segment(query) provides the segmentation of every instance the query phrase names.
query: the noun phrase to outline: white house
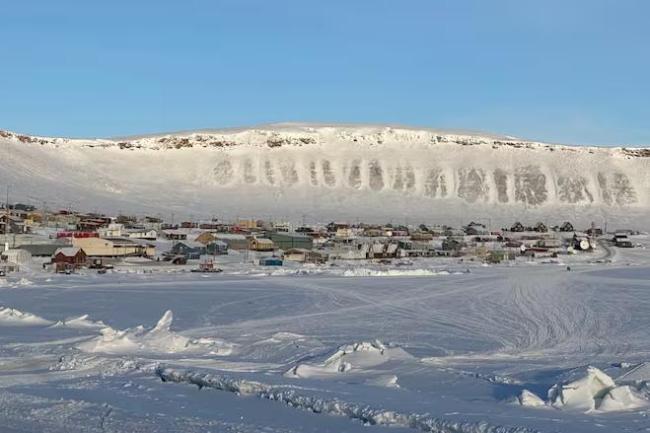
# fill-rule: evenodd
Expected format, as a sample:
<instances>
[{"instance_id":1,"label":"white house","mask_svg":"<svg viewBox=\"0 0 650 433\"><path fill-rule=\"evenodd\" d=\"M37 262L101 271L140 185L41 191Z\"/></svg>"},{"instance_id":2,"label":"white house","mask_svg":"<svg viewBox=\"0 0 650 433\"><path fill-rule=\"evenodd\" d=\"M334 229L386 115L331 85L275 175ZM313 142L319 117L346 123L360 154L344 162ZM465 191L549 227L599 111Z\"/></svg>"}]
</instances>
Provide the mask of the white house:
<instances>
[{"instance_id":1,"label":"white house","mask_svg":"<svg viewBox=\"0 0 650 433\"><path fill-rule=\"evenodd\" d=\"M100 228L97 230L99 237L104 238L113 238L122 237L124 234L124 228L123 224L112 223L105 227Z\"/></svg>"}]
</instances>

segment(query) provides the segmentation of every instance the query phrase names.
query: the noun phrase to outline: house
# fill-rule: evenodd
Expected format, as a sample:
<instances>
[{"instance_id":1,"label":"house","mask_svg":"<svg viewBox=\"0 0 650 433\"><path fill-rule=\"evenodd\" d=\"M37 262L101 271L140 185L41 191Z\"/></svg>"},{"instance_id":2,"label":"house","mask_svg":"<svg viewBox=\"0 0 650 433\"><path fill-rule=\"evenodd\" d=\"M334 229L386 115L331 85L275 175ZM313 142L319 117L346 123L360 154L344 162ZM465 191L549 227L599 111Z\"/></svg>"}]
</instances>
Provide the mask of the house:
<instances>
[{"instance_id":1,"label":"house","mask_svg":"<svg viewBox=\"0 0 650 433\"><path fill-rule=\"evenodd\" d=\"M124 233L124 224L112 223L105 227L101 227L97 229L97 232L101 238L109 238L122 237Z\"/></svg>"},{"instance_id":2,"label":"house","mask_svg":"<svg viewBox=\"0 0 650 433\"><path fill-rule=\"evenodd\" d=\"M86 264L87 256L83 249L76 247L65 247L57 250L52 257L52 264L54 265L56 273L60 272L73 271L80 268Z\"/></svg>"},{"instance_id":3,"label":"house","mask_svg":"<svg viewBox=\"0 0 650 433\"><path fill-rule=\"evenodd\" d=\"M237 222L236 226L240 228L240 229L249 230L254 230L258 228L258 221L254 219L239 219Z\"/></svg>"},{"instance_id":4,"label":"house","mask_svg":"<svg viewBox=\"0 0 650 433\"><path fill-rule=\"evenodd\" d=\"M399 244L397 243L391 243L387 244L378 242L374 242L374 243L370 245L370 248L368 252L368 258L374 259L389 258L393 258L397 257Z\"/></svg>"},{"instance_id":5,"label":"house","mask_svg":"<svg viewBox=\"0 0 650 433\"><path fill-rule=\"evenodd\" d=\"M0 233L25 233L28 231L28 227L21 218L13 215L8 215L5 213L0 214Z\"/></svg>"},{"instance_id":6,"label":"house","mask_svg":"<svg viewBox=\"0 0 650 433\"><path fill-rule=\"evenodd\" d=\"M429 241L433 240L434 235L430 232L418 231L411 233L410 239L416 241Z\"/></svg>"},{"instance_id":7,"label":"house","mask_svg":"<svg viewBox=\"0 0 650 433\"><path fill-rule=\"evenodd\" d=\"M575 231L574 227L569 221L565 222L559 227L559 231L562 232L573 232Z\"/></svg>"},{"instance_id":8,"label":"house","mask_svg":"<svg viewBox=\"0 0 650 433\"><path fill-rule=\"evenodd\" d=\"M165 239L172 240L187 240L187 232L185 231L180 230L176 229L167 229L162 231L162 233Z\"/></svg>"},{"instance_id":9,"label":"house","mask_svg":"<svg viewBox=\"0 0 650 433\"><path fill-rule=\"evenodd\" d=\"M123 238L72 238L72 245L83 249L89 257L124 257L129 256L152 257L155 255L155 246L151 244L140 243L135 240Z\"/></svg>"},{"instance_id":10,"label":"house","mask_svg":"<svg viewBox=\"0 0 650 433\"><path fill-rule=\"evenodd\" d=\"M195 260L200 259L201 256L206 255L224 255L228 253L228 246L225 242L215 241L208 243L207 245L200 242L192 241L179 241L172 246L171 252L175 255L182 255L191 260Z\"/></svg>"},{"instance_id":11,"label":"house","mask_svg":"<svg viewBox=\"0 0 650 433\"><path fill-rule=\"evenodd\" d=\"M356 260L367 259L369 253L370 247L368 243L362 242L358 242L354 243L344 244L331 253L331 257L343 260Z\"/></svg>"},{"instance_id":12,"label":"house","mask_svg":"<svg viewBox=\"0 0 650 433\"><path fill-rule=\"evenodd\" d=\"M264 257L259 260L259 265L262 266L281 266L283 265L283 261L282 259L278 257L273 256L271 257Z\"/></svg>"},{"instance_id":13,"label":"house","mask_svg":"<svg viewBox=\"0 0 650 433\"><path fill-rule=\"evenodd\" d=\"M328 258L327 254L315 251L299 248L293 248L285 251L283 256L284 260L297 262L302 263L307 263L322 264L326 262Z\"/></svg>"},{"instance_id":14,"label":"house","mask_svg":"<svg viewBox=\"0 0 650 433\"><path fill-rule=\"evenodd\" d=\"M127 229L125 233L126 236L131 239L135 239L148 240L152 241L157 239L158 233L156 229L150 229L143 228L139 229Z\"/></svg>"},{"instance_id":15,"label":"house","mask_svg":"<svg viewBox=\"0 0 650 433\"><path fill-rule=\"evenodd\" d=\"M274 244L272 240L265 238L261 238L253 237L249 239L249 250L264 252L262 251L273 251L275 248Z\"/></svg>"},{"instance_id":16,"label":"house","mask_svg":"<svg viewBox=\"0 0 650 433\"><path fill-rule=\"evenodd\" d=\"M284 250L294 248L313 249L313 238L310 236L298 233L292 233L282 232L280 233L272 233L268 234L268 237L273 243L277 248Z\"/></svg>"},{"instance_id":17,"label":"house","mask_svg":"<svg viewBox=\"0 0 650 433\"><path fill-rule=\"evenodd\" d=\"M353 229L349 227L339 227L336 229L335 236L336 240L340 240L344 241L349 240L355 237L355 235Z\"/></svg>"}]
</instances>

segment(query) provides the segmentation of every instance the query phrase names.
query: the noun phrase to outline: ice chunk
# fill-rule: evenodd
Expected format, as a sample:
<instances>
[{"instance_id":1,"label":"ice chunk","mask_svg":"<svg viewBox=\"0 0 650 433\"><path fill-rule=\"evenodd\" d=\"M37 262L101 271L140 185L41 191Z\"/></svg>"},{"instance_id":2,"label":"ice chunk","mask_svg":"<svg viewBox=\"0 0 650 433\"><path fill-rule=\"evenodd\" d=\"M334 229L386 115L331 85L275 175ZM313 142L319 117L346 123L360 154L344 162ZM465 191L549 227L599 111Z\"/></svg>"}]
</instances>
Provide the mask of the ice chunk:
<instances>
[{"instance_id":1,"label":"ice chunk","mask_svg":"<svg viewBox=\"0 0 650 433\"><path fill-rule=\"evenodd\" d=\"M588 367L586 376L575 381L564 384L556 384L549 390L548 397L550 404L557 408L564 408L576 410L589 411L595 410L601 400L607 393L611 389L615 387L614 380L602 371L594 367Z\"/></svg>"},{"instance_id":2,"label":"ice chunk","mask_svg":"<svg viewBox=\"0 0 650 433\"><path fill-rule=\"evenodd\" d=\"M518 398L518 401L521 406L534 407L538 407L545 406L546 404L543 399L528 390L524 389Z\"/></svg>"}]
</instances>

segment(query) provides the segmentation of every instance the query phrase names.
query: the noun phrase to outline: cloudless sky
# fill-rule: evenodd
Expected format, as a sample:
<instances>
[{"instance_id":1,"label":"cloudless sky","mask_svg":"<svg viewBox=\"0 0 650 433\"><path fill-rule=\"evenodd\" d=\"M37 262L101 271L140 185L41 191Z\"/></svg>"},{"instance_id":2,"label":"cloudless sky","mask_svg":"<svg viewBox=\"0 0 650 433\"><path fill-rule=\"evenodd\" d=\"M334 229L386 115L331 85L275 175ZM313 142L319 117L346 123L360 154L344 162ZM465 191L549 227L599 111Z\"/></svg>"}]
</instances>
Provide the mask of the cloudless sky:
<instances>
[{"instance_id":1,"label":"cloudless sky","mask_svg":"<svg viewBox=\"0 0 650 433\"><path fill-rule=\"evenodd\" d=\"M650 144L650 0L184 0L109 0L0 0L0 128L42 135L85 137L105 137L166 131L251 125L283 121L384 123L490 131L555 142L601 144Z\"/></svg>"}]
</instances>

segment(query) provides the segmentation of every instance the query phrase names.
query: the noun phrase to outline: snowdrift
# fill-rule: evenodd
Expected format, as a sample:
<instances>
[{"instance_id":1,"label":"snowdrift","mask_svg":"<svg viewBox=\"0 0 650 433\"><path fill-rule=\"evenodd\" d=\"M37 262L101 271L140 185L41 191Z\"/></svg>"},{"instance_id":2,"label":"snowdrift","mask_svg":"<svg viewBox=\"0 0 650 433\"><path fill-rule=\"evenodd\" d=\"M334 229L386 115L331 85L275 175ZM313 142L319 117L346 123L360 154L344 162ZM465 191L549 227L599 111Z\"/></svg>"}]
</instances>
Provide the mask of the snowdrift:
<instances>
[{"instance_id":1,"label":"snowdrift","mask_svg":"<svg viewBox=\"0 0 650 433\"><path fill-rule=\"evenodd\" d=\"M33 314L19 311L19 310L7 307L0 306L0 326L4 325L7 326L36 326L51 325L52 322Z\"/></svg>"},{"instance_id":2,"label":"snowdrift","mask_svg":"<svg viewBox=\"0 0 650 433\"><path fill-rule=\"evenodd\" d=\"M395 360L406 361L414 358L402 349L397 347L388 347L379 341L372 342L359 342L341 346L322 362L306 363L297 365L284 374L288 378L316 378L320 379L335 378L341 374L363 376L363 383L379 386L398 387L397 376L383 373L378 367Z\"/></svg>"},{"instance_id":3,"label":"snowdrift","mask_svg":"<svg viewBox=\"0 0 650 433\"><path fill-rule=\"evenodd\" d=\"M602 371L594 367L588 367L584 376L574 381L554 385L548 392L548 397L546 402L536 395L527 390L523 391L517 400L522 406L535 407L552 407L558 409L573 411L579 411L588 413L595 412L610 412L630 410L636 409L650 405L650 401L635 390L629 385L617 385L613 379Z\"/></svg>"},{"instance_id":4,"label":"snowdrift","mask_svg":"<svg viewBox=\"0 0 650 433\"><path fill-rule=\"evenodd\" d=\"M52 325L53 328L58 327L62 327L76 329L103 329L108 327L101 321L95 321L91 320L87 314L83 315L69 318L59 321Z\"/></svg>"},{"instance_id":5,"label":"snowdrift","mask_svg":"<svg viewBox=\"0 0 650 433\"><path fill-rule=\"evenodd\" d=\"M91 353L126 354L144 353L163 354L184 353L216 355L221 356L231 354L232 346L220 340L203 338L197 339L191 339L170 330L173 318L172 310L167 310L153 329L148 330L141 326L124 330L116 330L110 327L101 328L100 336L82 343L77 346L80 350Z\"/></svg>"},{"instance_id":6,"label":"snowdrift","mask_svg":"<svg viewBox=\"0 0 650 433\"><path fill-rule=\"evenodd\" d=\"M492 425L486 422L462 422L443 419L428 414L402 413L387 409L381 409L336 399L327 399L307 394L307 390L298 390L280 386L275 386L254 381L233 378L225 375L205 374L198 372L178 370L158 366L154 373L164 382L184 383L195 385L200 388L210 388L246 396L253 396L263 399L275 401L291 407L319 414L325 414L344 417L371 425L389 426L409 428L422 432L433 433L537 433L529 428Z\"/></svg>"}]
</instances>

